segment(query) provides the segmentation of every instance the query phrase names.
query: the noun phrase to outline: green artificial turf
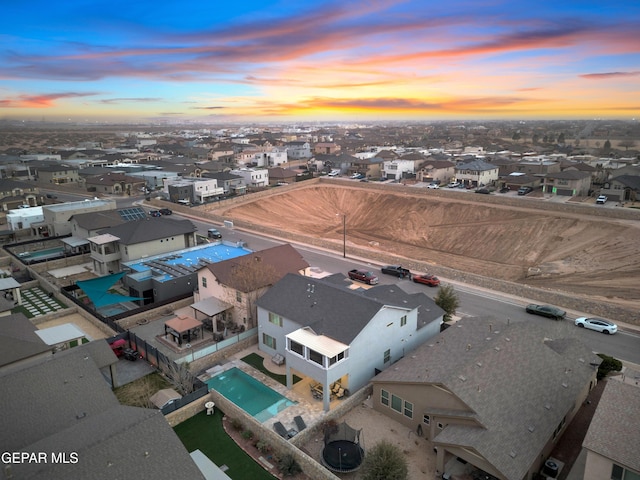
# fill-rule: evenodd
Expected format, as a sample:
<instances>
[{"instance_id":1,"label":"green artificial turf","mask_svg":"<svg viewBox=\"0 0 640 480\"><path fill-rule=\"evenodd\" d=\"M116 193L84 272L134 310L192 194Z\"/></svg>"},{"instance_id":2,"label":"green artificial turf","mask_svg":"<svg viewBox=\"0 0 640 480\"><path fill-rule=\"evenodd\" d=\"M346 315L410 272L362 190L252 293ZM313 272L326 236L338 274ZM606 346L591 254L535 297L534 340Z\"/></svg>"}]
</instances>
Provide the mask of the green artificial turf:
<instances>
[{"instance_id":1,"label":"green artificial turf","mask_svg":"<svg viewBox=\"0 0 640 480\"><path fill-rule=\"evenodd\" d=\"M225 472L232 480L244 480L248 479L263 480L272 480L276 478L270 474L239 447L225 432L222 423L223 413L216 407L214 415L207 416L206 412L202 412L176 426L174 430L189 452L199 449L219 467L225 465L230 468Z\"/></svg>"},{"instance_id":2,"label":"green artificial turf","mask_svg":"<svg viewBox=\"0 0 640 480\"><path fill-rule=\"evenodd\" d=\"M251 353L241 359L241 360L270 377L282 384L286 386L286 375L273 373L265 368L263 364L264 359L259 355L255 353ZM294 384L301 380L301 378L293 374L293 382Z\"/></svg>"}]
</instances>

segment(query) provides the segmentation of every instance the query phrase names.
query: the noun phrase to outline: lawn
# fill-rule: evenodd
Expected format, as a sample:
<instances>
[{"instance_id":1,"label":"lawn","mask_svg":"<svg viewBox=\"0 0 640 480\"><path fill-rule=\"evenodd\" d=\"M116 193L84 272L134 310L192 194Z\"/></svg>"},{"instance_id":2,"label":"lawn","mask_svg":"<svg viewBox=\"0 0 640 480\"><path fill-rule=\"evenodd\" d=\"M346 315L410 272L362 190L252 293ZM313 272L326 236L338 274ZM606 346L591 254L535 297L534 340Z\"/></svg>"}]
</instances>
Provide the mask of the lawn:
<instances>
[{"instance_id":1,"label":"lawn","mask_svg":"<svg viewBox=\"0 0 640 480\"><path fill-rule=\"evenodd\" d=\"M230 467L225 473L234 480L274 480L275 477L271 475L259 465L236 444L225 432L222 423L223 414L217 407L214 415L207 416L206 412L202 412L176 426L174 430L189 452L199 449L220 468L223 464Z\"/></svg>"},{"instance_id":2,"label":"lawn","mask_svg":"<svg viewBox=\"0 0 640 480\"><path fill-rule=\"evenodd\" d=\"M259 355L255 353L251 353L241 359L241 360L270 377L282 384L286 386L286 375L273 373L265 368L263 364L264 359ZM293 374L293 382L294 384L301 380L301 378Z\"/></svg>"}]
</instances>

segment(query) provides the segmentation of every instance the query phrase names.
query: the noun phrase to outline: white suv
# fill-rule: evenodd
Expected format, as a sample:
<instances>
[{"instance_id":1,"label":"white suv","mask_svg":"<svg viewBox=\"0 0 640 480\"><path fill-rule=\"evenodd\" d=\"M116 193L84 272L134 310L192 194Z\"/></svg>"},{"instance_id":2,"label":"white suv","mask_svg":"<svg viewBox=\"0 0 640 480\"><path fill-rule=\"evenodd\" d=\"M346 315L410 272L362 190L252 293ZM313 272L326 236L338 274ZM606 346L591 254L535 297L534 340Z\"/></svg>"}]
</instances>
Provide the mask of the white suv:
<instances>
[{"instance_id":1,"label":"white suv","mask_svg":"<svg viewBox=\"0 0 640 480\"><path fill-rule=\"evenodd\" d=\"M601 195L597 197L596 204L605 204L608 199L608 197L604 195Z\"/></svg>"}]
</instances>

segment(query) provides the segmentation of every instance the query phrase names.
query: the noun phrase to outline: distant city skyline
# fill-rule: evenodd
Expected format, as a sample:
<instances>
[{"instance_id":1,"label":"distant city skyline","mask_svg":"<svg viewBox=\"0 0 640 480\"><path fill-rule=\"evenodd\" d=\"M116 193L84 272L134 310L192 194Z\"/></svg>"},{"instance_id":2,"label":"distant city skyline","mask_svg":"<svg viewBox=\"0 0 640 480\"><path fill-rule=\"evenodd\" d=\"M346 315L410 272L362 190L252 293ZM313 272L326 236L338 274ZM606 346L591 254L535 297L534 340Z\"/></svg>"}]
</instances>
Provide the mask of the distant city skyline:
<instances>
[{"instance_id":1,"label":"distant city skyline","mask_svg":"<svg viewBox=\"0 0 640 480\"><path fill-rule=\"evenodd\" d=\"M606 2L586 1L543 2L395 0L293 2L289 1L203 2L94 0L90 1L47 2L37 0L3 4L0 58L0 119L107 122L260 122L442 120L640 118L640 3L635 0Z\"/></svg>"}]
</instances>

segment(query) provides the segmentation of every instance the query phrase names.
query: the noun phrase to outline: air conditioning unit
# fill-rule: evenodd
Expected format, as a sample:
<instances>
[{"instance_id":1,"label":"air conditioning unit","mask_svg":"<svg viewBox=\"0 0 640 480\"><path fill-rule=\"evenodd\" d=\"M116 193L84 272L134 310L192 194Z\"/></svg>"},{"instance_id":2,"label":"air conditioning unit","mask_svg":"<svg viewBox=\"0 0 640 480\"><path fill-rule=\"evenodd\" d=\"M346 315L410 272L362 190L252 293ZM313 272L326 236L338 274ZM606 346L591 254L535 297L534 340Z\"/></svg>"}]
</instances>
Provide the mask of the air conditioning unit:
<instances>
[{"instance_id":1,"label":"air conditioning unit","mask_svg":"<svg viewBox=\"0 0 640 480\"><path fill-rule=\"evenodd\" d=\"M543 467L542 473L548 477L551 478L556 478L558 474L559 468L558 464L553 460L552 459L548 459L545 463Z\"/></svg>"}]
</instances>

